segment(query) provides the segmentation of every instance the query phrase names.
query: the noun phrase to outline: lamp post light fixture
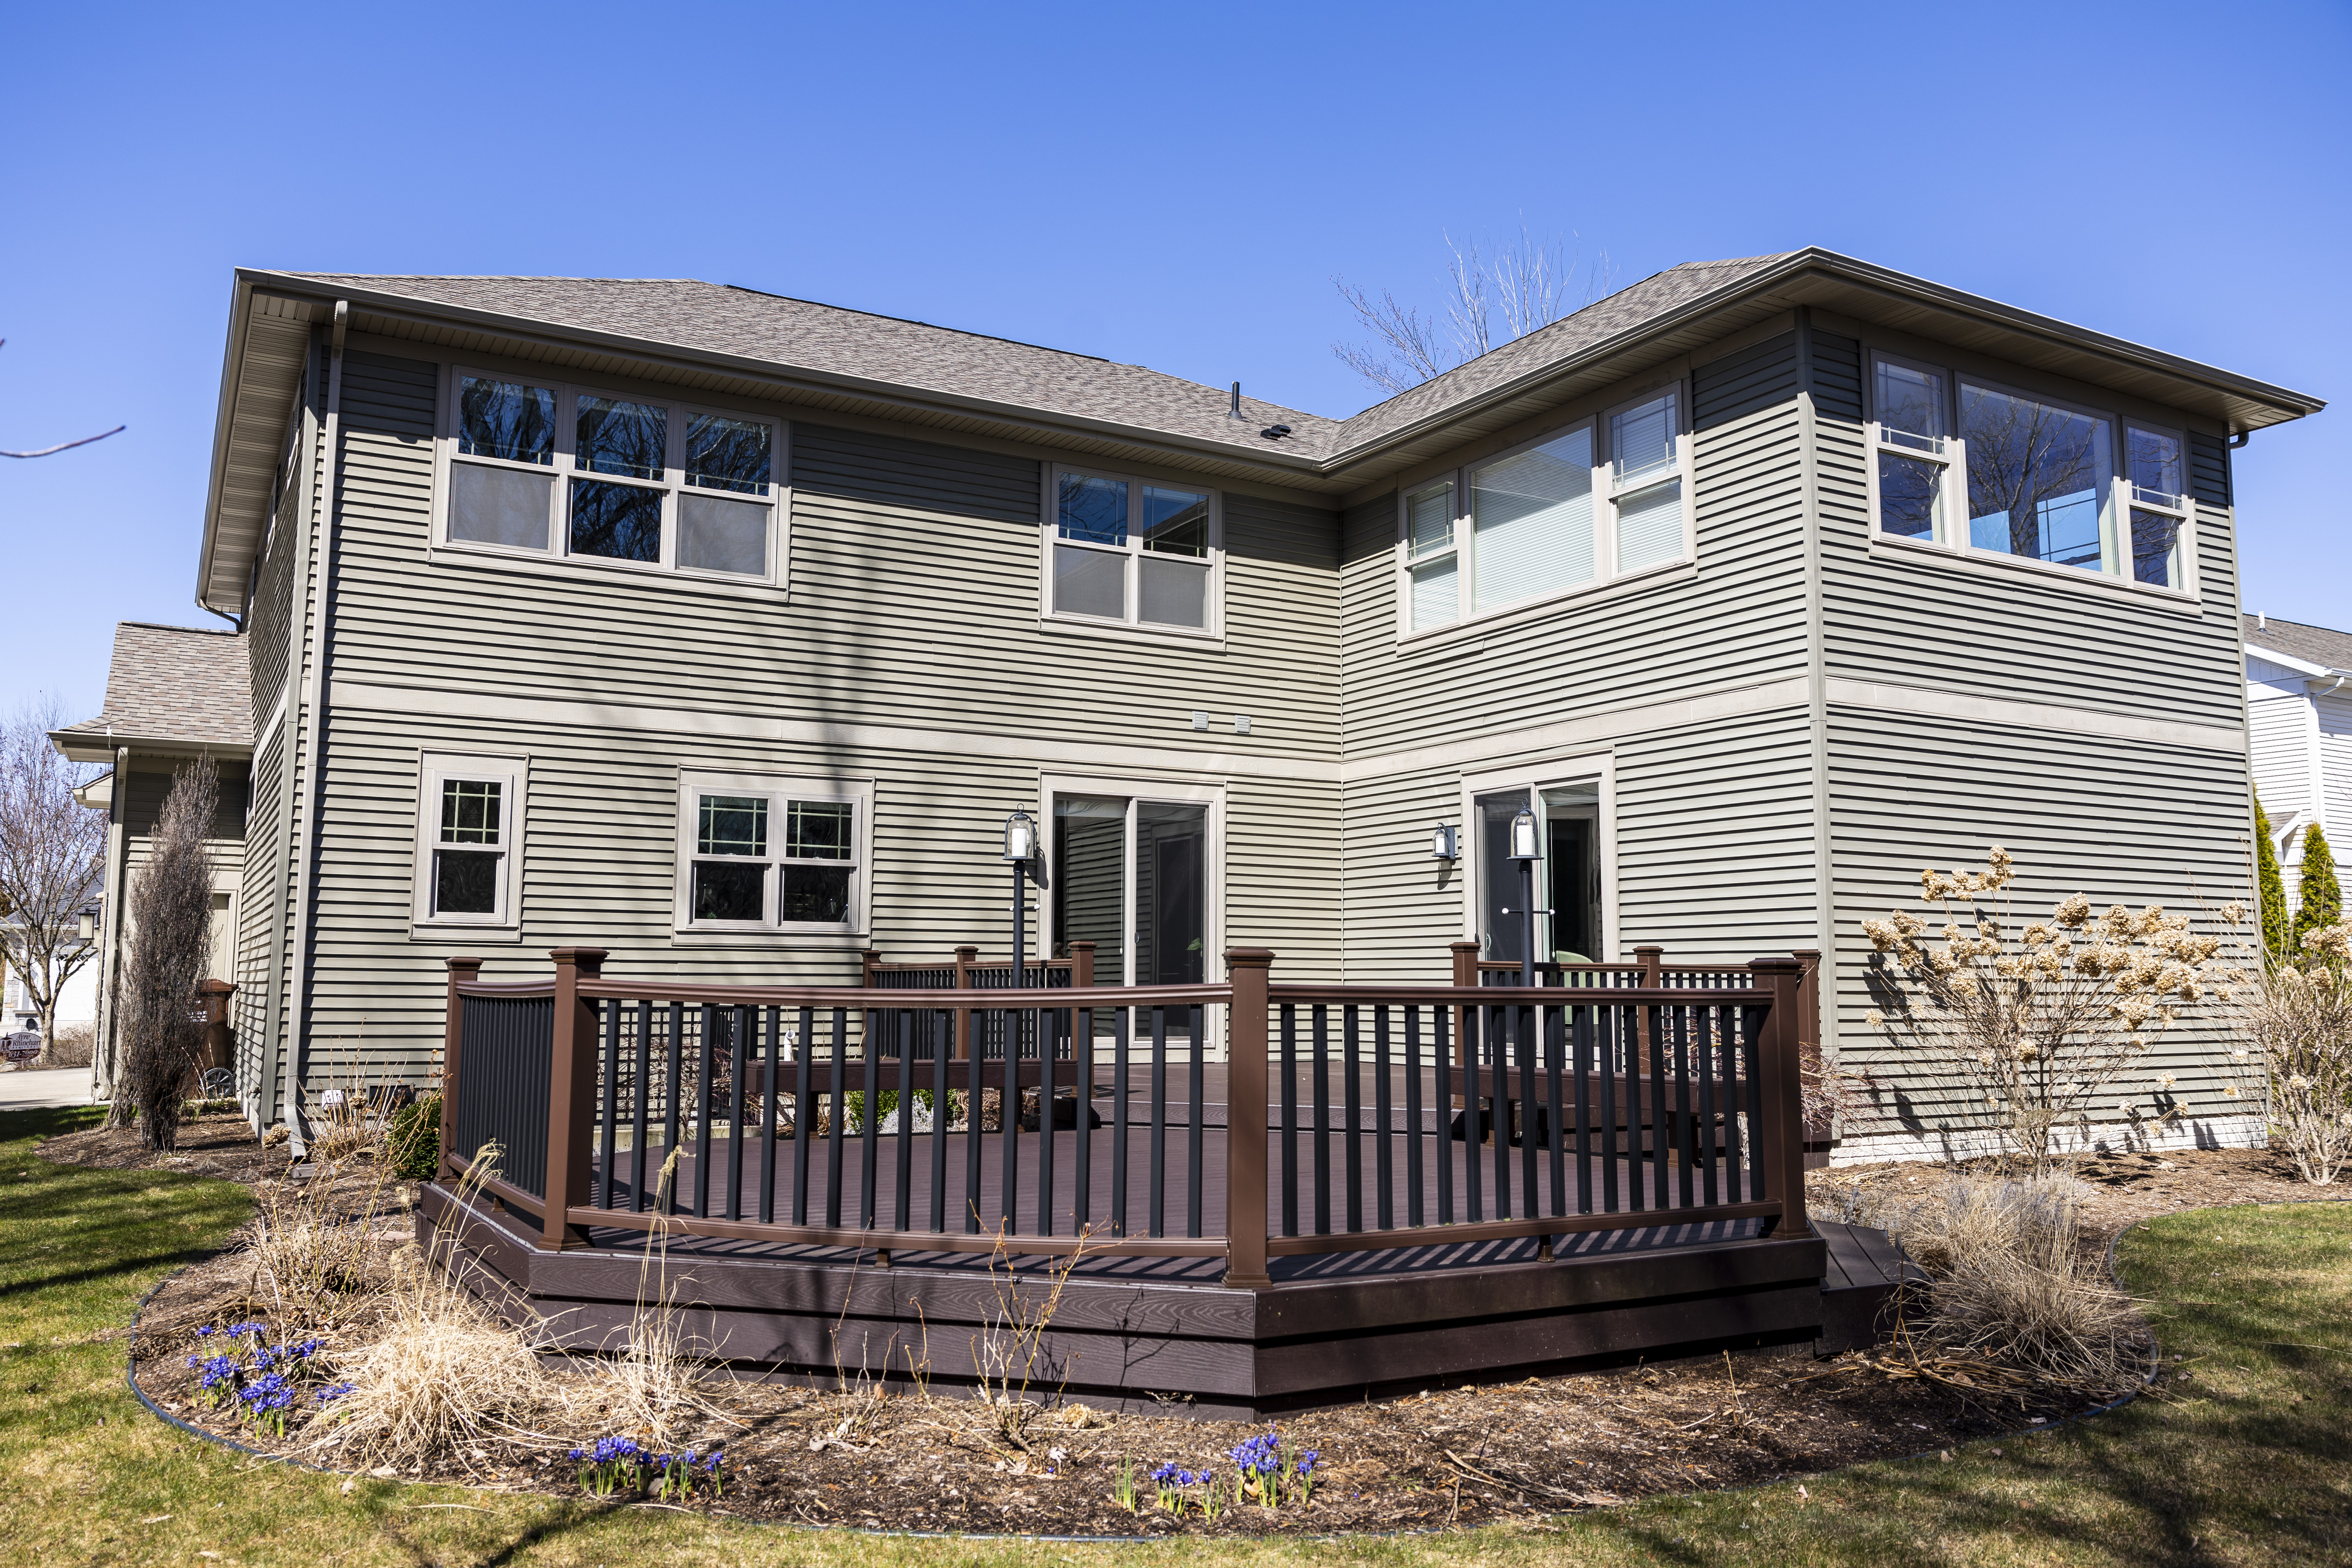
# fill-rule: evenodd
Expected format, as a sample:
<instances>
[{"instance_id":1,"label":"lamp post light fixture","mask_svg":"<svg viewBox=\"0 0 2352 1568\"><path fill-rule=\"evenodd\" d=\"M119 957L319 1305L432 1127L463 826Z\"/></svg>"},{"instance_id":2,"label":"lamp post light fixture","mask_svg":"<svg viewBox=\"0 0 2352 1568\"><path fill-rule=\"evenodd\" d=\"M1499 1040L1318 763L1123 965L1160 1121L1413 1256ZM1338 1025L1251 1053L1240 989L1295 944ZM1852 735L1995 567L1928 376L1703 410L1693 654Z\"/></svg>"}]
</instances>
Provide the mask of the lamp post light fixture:
<instances>
[{"instance_id":1,"label":"lamp post light fixture","mask_svg":"<svg viewBox=\"0 0 2352 1568\"><path fill-rule=\"evenodd\" d=\"M1528 807L1522 807L1510 821L1509 831L1509 858L1519 864L1522 895L1522 910L1526 922L1525 943L1522 968L1522 985L1535 985L1537 916L1547 911L1534 907L1535 867L1541 858L1540 837L1536 815Z\"/></svg>"},{"instance_id":2,"label":"lamp post light fixture","mask_svg":"<svg viewBox=\"0 0 2352 1568\"><path fill-rule=\"evenodd\" d=\"M1005 820L1003 858L1013 865L1013 984L1015 988L1025 986L1025 890L1032 866L1037 857L1035 823L1024 811L1017 809Z\"/></svg>"},{"instance_id":3,"label":"lamp post light fixture","mask_svg":"<svg viewBox=\"0 0 2352 1568\"><path fill-rule=\"evenodd\" d=\"M1430 852L1432 858L1444 862L1453 862L1458 859L1459 854L1457 828L1454 825L1441 823L1433 827Z\"/></svg>"},{"instance_id":4,"label":"lamp post light fixture","mask_svg":"<svg viewBox=\"0 0 2352 1568\"><path fill-rule=\"evenodd\" d=\"M86 910L80 912L79 919L78 932L80 942L87 943L93 940L95 921L91 911Z\"/></svg>"}]
</instances>

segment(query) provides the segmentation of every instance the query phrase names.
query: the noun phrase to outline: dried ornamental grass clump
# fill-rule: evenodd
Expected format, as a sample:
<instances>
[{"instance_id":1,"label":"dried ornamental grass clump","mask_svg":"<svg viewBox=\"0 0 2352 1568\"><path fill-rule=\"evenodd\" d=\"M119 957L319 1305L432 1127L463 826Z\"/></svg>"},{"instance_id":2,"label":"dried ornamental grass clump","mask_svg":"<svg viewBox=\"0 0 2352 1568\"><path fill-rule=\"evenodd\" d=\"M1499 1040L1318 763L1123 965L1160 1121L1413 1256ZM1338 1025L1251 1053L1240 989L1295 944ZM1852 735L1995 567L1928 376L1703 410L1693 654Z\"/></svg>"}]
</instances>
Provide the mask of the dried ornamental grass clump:
<instances>
[{"instance_id":1,"label":"dried ornamental grass clump","mask_svg":"<svg viewBox=\"0 0 2352 1568\"><path fill-rule=\"evenodd\" d=\"M2050 1169L2063 1129L2088 1130L2120 1079L2137 1078L2152 1036L2174 1024L2189 1006L2232 1005L2249 979L2220 956L2223 939L2155 904L2136 911L2117 903L2100 914L2081 892L2059 901L2047 920L2016 922L2007 910L2015 868L2010 853L1996 845L1983 871L1922 871L1923 901L1936 908L1929 917L1903 909L1864 923L1890 1012L1871 1014L1871 1023L1929 1058L1930 1069L1965 1088L2006 1154L2037 1172ZM2158 1122L2179 1114L2172 1076L2149 1074L2147 1096ZM2138 1097L2126 1095L2110 1107L2135 1124L2147 1118ZM2222 923L2234 931L2245 915L2233 904L2219 912Z\"/></svg>"}]
</instances>

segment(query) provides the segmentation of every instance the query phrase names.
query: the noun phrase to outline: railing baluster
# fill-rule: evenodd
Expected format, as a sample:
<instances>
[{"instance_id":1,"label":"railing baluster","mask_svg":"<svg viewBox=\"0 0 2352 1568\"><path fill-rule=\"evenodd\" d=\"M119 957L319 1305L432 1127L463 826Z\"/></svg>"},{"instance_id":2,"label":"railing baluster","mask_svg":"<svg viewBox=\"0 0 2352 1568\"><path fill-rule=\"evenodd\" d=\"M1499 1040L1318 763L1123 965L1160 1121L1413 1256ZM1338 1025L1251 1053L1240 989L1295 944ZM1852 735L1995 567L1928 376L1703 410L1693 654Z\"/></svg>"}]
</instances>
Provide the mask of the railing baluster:
<instances>
[{"instance_id":1,"label":"railing baluster","mask_svg":"<svg viewBox=\"0 0 2352 1568\"><path fill-rule=\"evenodd\" d=\"M1434 1141L1439 1225L1454 1223L1454 1194L1452 1122L1449 1118L1454 1096L1452 1065L1454 1045L1449 1037L1458 1011L1451 1006L1438 1005L1432 1008L1433 1028L1434 1110L1437 1127ZM1467 1017L1466 1008L1458 1016Z\"/></svg>"},{"instance_id":2,"label":"railing baluster","mask_svg":"<svg viewBox=\"0 0 2352 1568\"><path fill-rule=\"evenodd\" d=\"M982 1113L983 1066L986 1046L987 1015L967 1007L960 1010L961 1036L966 1041L966 1165L963 1201L964 1228L967 1234L980 1234L983 1224L982 1182L983 1146Z\"/></svg>"},{"instance_id":3,"label":"railing baluster","mask_svg":"<svg viewBox=\"0 0 2352 1568\"><path fill-rule=\"evenodd\" d=\"M1537 1093L1541 1020L1541 1011L1533 1004L1517 1007L1517 1031L1513 1047L1518 1065L1519 1094L1518 1120L1521 1163L1520 1212L1523 1217L1535 1217L1539 1212L1538 1172L1542 1145L1549 1142L1551 1121Z\"/></svg>"},{"instance_id":4,"label":"railing baluster","mask_svg":"<svg viewBox=\"0 0 2352 1568\"><path fill-rule=\"evenodd\" d=\"M662 1187L661 1212L673 1216L677 1213L677 1167L668 1163L678 1153L682 1133L685 1005L673 1002L668 1008L666 1065L664 1164L669 1173L666 1181L656 1176Z\"/></svg>"},{"instance_id":5,"label":"railing baluster","mask_svg":"<svg viewBox=\"0 0 2352 1568\"><path fill-rule=\"evenodd\" d=\"M950 1099L949 1069L955 1014L932 1007L924 1013L926 1034L932 1062L933 1123L930 1157L930 1192L927 1226L934 1233L945 1234L948 1217L946 1193Z\"/></svg>"},{"instance_id":6,"label":"railing baluster","mask_svg":"<svg viewBox=\"0 0 2352 1568\"><path fill-rule=\"evenodd\" d=\"M1622 1053L1629 1048L1627 1023L1630 1009L1622 1005L1611 1005L1600 1012L1601 1036L1598 1053L1601 1073L1599 1102L1605 1127L1602 1168L1604 1213L1620 1213L1620 1159L1629 1160L1628 1174L1639 1175L1638 1073L1621 1073ZM1641 1208L1638 1180L1633 1182L1629 1209ZM1621 1124L1626 1154L1620 1156Z\"/></svg>"},{"instance_id":7,"label":"railing baluster","mask_svg":"<svg viewBox=\"0 0 2352 1568\"><path fill-rule=\"evenodd\" d=\"M648 999L638 1003L636 1021L636 1066L632 1132L634 1146L631 1171L631 1212L643 1212L651 1205L646 1187L651 1101L654 1091L653 1068L654 1004Z\"/></svg>"},{"instance_id":8,"label":"railing baluster","mask_svg":"<svg viewBox=\"0 0 2352 1568\"><path fill-rule=\"evenodd\" d=\"M893 1020L893 1035L898 1047L897 1064L897 1136L895 1149L895 1187L893 1210L896 1228L901 1232L912 1229L914 1111L919 1102L914 1078L914 1037L916 1011L911 1007L891 1009L888 1015Z\"/></svg>"},{"instance_id":9,"label":"railing baluster","mask_svg":"<svg viewBox=\"0 0 2352 1568\"><path fill-rule=\"evenodd\" d=\"M1570 1047L1571 1051L1576 1113L1576 1175L1577 1214L1584 1215L1592 1213L1591 1130L1592 1123L1591 1089L1595 1009L1587 1005L1574 1008L1570 1023Z\"/></svg>"},{"instance_id":10,"label":"railing baluster","mask_svg":"<svg viewBox=\"0 0 2352 1568\"><path fill-rule=\"evenodd\" d=\"M1563 1093L1563 1076L1569 1010L1563 1005L1552 1005L1545 1014L1545 1065L1546 1068L1549 1172L1550 1186L1549 1214L1556 1216L1566 1215L1565 1146L1567 1135Z\"/></svg>"},{"instance_id":11,"label":"railing baluster","mask_svg":"<svg viewBox=\"0 0 2352 1568\"><path fill-rule=\"evenodd\" d=\"M1315 1235L1329 1235L1331 1226L1328 1068L1329 1048L1328 1007L1318 1004L1311 1013L1313 1202Z\"/></svg>"},{"instance_id":12,"label":"railing baluster","mask_svg":"<svg viewBox=\"0 0 2352 1568\"><path fill-rule=\"evenodd\" d=\"M710 1158L713 1114L714 1043L714 1005L703 1004L697 1011L697 1082L693 1107L696 1163L693 1215L698 1218L710 1218L709 1198Z\"/></svg>"},{"instance_id":13,"label":"railing baluster","mask_svg":"<svg viewBox=\"0 0 2352 1568\"><path fill-rule=\"evenodd\" d=\"M1000 1230L1008 1236L1017 1232L1018 1140L1020 1111L1019 1062L1022 1044L1022 1016L1017 1010L999 1010L1003 1045L1003 1086L1000 1091L1000 1131L1001 1158ZM1017 969L1013 973L1015 980L1021 977Z\"/></svg>"},{"instance_id":14,"label":"railing baluster","mask_svg":"<svg viewBox=\"0 0 2352 1568\"><path fill-rule=\"evenodd\" d=\"M1280 1015L1282 1082L1281 1086L1282 1233L1286 1237L1298 1236L1298 1209L1297 1007L1284 1004Z\"/></svg>"},{"instance_id":15,"label":"railing baluster","mask_svg":"<svg viewBox=\"0 0 2352 1568\"><path fill-rule=\"evenodd\" d=\"M1423 1110L1421 1079L1420 1006L1407 1003L1403 1007L1404 1039L1405 1138L1407 1225L1418 1228L1423 1222L1423 1148L1422 1121Z\"/></svg>"},{"instance_id":16,"label":"railing baluster","mask_svg":"<svg viewBox=\"0 0 2352 1568\"><path fill-rule=\"evenodd\" d=\"M846 1058L847 1008L836 1007L833 1010L830 1048L828 1141L826 1175L826 1226L836 1228L842 1224L845 1123L846 1120Z\"/></svg>"},{"instance_id":17,"label":"railing baluster","mask_svg":"<svg viewBox=\"0 0 2352 1568\"><path fill-rule=\"evenodd\" d=\"M795 1226L808 1225L811 1152L818 1120L814 1109L813 1057L815 1037L814 1009L806 1005L799 1010L794 1053L794 1172L792 1211Z\"/></svg>"},{"instance_id":18,"label":"railing baluster","mask_svg":"<svg viewBox=\"0 0 2352 1568\"><path fill-rule=\"evenodd\" d=\"M1070 1034L1076 1106L1074 1115L1074 1234L1084 1235L1092 1219L1091 1147L1092 1099L1094 1095L1093 1065L1093 1008L1072 1010Z\"/></svg>"},{"instance_id":19,"label":"railing baluster","mask_svg":"<svg viewBox=\"0 0 2352 1568\"><path fill-rule=\"evenodd\" d=\"M1039 1014L1039 1135L1036 1234L1044 1237L1055 1234L1052 1197L1055 1171L1055 1058L1060 1009Z\"/></svg>"},{"instance_id":20,"label":"railing baluster","mask_svg":"<svg viewBox=\"0 0 2352 1568\"><path fill-rule=\"evenodd\" d=\"M1491 1128L1495 1189L1493 1207L1494 1217L1499 1220L1512 1217L1510 1182L1511 1117L1508 1098L1510 1088L1508 1047L1516 1021L1517 1006L1497 1006L1489 1016L1488 1059L1495 1109Z\"/></svg>"},{"instance_id":21,"label":"railing baluster","mask_svg":"<svg viewBox=\"0 0 2352 1568\"><path fill-rule=\"evenodd\" d=\"M1671 1205L1671 1173L1669 1154L1674 1128L1667 1093L1668 1072L1667 1047L1664 1035L1664 1009L1654 1004L1645 1007L1650 1049L1650 1072L1653 1115L1652 1165L1654 1206L1663 1209Z\"/></svg>"},{"instance_id":22,"label":"railing baluster","mask_svg":"<svg viewBox=\"0 0 2352 1568\"><path fill-rule=\"evenodd\" d=\"M601 1109L601 1147L594 1173L593 1206L609 1209L614 1207L614 1190L619 1160L617 1147L618 1100L622 1047L622 1003L614 1000L592 1004L600 1009L604 1043L602 1071L604 1079Z\"/></svg>"},{"instance_id":23,"label":"railing baluster","mask_svg":"<svg viewBox=\"0 0 2352 1568\"><path fill-rule=\"evenodd\" d=\"M1165 1236L1165 1134L1167 1126L1165 1007L1157 1005L1151 1008L1151 1124L1148 1233L1154 1237Z\"/></svg>"},{"instance_id":24,"label":"railing baluster","mask_svg":"<svg viewBox=\"0 0 2352 1568\"><path fill-rule=\"evenodd\" d=\"M1187 1237L1196 1238L1202 1237L1205 1114L1205 1054L1206 1050L1204 1010L1197 1005L1185 1009L1191 1048L1189 1087L1190 1104L1187 1162ZM1229 1125L1228 1139L1234 1134Z\"/></svg>"},{"instance_id":25,"label":"railing baluster","mask_svg":"<svg viewBox=\"0 0 2352 1568\"><path fill-rule=\"evenodd\" d=\"M1129 1235L1128 1194L1129 1168L1130 1032L1133 1010L1122 1007L1113 1011L1114 1060L1110 1213L1111 1232L1115 1237Z\"/></svg>"},{"instance_id":26,"label":"railing baluster","mask_svg":"<svg viewBox=\"0 0 2352 1568\"><path fill-rule=\"evenodd\" d=\"M1375 1110L1376 1121L1374 1174L1376 1194L1375 1227L1386 1230L1393 1227L1391 1140L1392 1091L1391 1081L1390 1009L1387 1004L1374 1005Z\"/></svg>"},{"instance_id":27,"label":"railing baluster","mask_svg":"<svg viewBox=\"0 0 2352 1568\"><path fill-rule=\"evenodd\" d=\"M1464 1033L1461 1053L1464 1079L1464 1110L1461 1122L1464 1131L1465 1160L1464 1164L1466 1220L1475 1224L1485 1217L1481 1163L1483 1107L1481 1101L1480 1054L1488 1022L1483 1005L1465 1007L1462 1019Z\"/></svg>"},{"instance_id":28,"label":"railing baluster","mask_svg":"<svg viewBox=\"0 0 2352 1568\"><path fill-rule=\"evenodd\" d=\"M1712 1044L1712 1009L1691 1010L1700 1133L1700 1163L1703 1173L1703 1200L1709 1207L1719 1202L1718 1167L1721 1154L1720 1131L1717 1124L1717 1098L1715 1080L1715 1055Z\"/></svg>"},{"instance_id":29,"label":"railing baluster","mask_svg":"<svg viewBox=\"0 0 2352 1568\"><path fill-rule=\"evenodd\" d=\"M729 1011L730 1079L729 1171L727 1179L726 1218L731 1222L740 1220L743 1175L743 1131L746 1079L749 1068L747 1033L750 1010L739 1005Z\"/></svg>"},{"instance_id":30,"label":"railing baluster","mask_svg":"<svg viewBox=\"0 0 2352 1568\"><path fill-rule=\"evenodd\" d=\"M860 1188L858 1212L860 1228L873 1229L878 1219L877 1170L879 1130L882 1116L879 1084L879 1063L888 1036L887 1014L877 1008L865 1011L861 1045L863 1078L860 1126Z\"/></svg>"},{"instance_id":31,"label":"railing baluster","mask_svg":"<svg viewBox=\"0 0 2352 1568\"><path fill-rule=\"evenodd\" d=\"M1361 1100L1360 1080L1361 1070L1358 1008L1352 1004L1342 1008L1343 1076L1342 1110L1346 1119L1344 1164L1346 1184L1345 1225L1349 1232L1362 1230L1360 1125Z\"/></svg>"},{"instance_id":32,"label":"railing baluster","mask_svg":"<svg viewBox=\"0 0 2352 1568\"><path fill-rule=\"evenodd\" d=\"M781 1008L772 1005L765 1009L761 1086L761 1151L758 1212L760 1224L773 1223L777 1144L779 1055L781 1048Z\"/></svg>"},{"instance_id":33,"label":"railing baluster","mask_svg":"<svg viewBox=\"0 0 2352 1568\"><path fill-rule=\"evenodd\" d=\"M1757 1008L1741 1007L1741 1064L1746 1083L1748 1137L1747 1141L1747 1196L1750 1202L1766 1197L1764 1175L1766 1141L1763 1135L1762 1074L1760 1027L1768 1014Z\"/></svg>"}]
</instances>

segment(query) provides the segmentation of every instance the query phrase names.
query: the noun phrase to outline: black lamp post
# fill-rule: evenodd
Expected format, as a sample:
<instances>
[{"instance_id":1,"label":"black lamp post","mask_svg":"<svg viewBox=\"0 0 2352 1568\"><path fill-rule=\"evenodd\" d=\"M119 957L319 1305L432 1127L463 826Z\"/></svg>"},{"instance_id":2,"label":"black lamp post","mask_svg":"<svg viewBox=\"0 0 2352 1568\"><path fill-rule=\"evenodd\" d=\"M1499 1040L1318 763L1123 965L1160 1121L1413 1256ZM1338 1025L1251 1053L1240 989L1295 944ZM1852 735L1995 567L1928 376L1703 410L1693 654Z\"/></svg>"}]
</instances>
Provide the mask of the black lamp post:
<instances>
[{"instance_id":1,"label":"black lamp post","mask_svg":"<svg viewBox=\"0 0 2352 1568\"><path fill-rule=\"evenodd\" d=\"M1013 984L1016 988L1025 985L1025 887L1037 850L1034 822L1025 812L1017 809L1005 820L1003 858L1012 864L1013 878Z\"/></svg>"},{"instance_id":2,"label":"black lamp post","mask_svg":"<svg viewBox=\"0 0 2352 1568\"><path fill-rule=\"evenodd\" d=\"M1533 902L1536 863L1542 858L1538 820L1530 808L1521 807L1510 823L1510 858L1519 863L1522 889L1522 910L1526 923L1525 942L1522 969L1522 985L1534 986L1538 914L1549 911L1538 910Z\"/></svg>"}]
</instances>

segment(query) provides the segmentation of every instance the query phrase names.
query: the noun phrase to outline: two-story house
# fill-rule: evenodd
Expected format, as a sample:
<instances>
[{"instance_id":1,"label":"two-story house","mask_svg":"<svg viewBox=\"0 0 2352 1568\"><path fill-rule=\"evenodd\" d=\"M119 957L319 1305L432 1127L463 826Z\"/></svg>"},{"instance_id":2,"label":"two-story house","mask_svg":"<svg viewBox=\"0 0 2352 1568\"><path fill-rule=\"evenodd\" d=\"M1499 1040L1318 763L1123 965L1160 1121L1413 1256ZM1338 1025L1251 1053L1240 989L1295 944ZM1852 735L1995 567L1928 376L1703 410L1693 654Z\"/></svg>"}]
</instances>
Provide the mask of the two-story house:
<instances>
[{"instance_id":1,"label":"two-story house","mask_svg":"<svg viewBox=\"0 0 2352 1568\"><path fill-rule=\"evenodd\" d=\"M215 726L243 773L236 974L243 1088L257 1124L285 1119L299 1087L352 1075L423 1079L443 1036L445 957L478 952L488 974L536 973L559 942L610 948L608 973L851 982L864 949L924 959L1011 942L1001 825L1018 807L1041 822L1049 864L1029 925L1055 945L1090 939L1104 980L1195 979L1229 942L1274 949L1277 976L1440 980L1456 940L1515 959L1529 937L1506 828L1523 808L1542 824L1540 953L1618 956L1654 942L1679 959L1822 950L1825 1047L1885 1084L1878 1121L1847 1128L1849 1154L1926 1150L1967 1116L1870 1031L1862 920L1916 896L1918 870L2014 851L2030 906L2070 893L2177 906L2243 881L2249 787L2231 464L2250 431L2319 410L2316 399L1839 255L1815 249L1674 268L1348 419L1325 418L1133 365L697 281L348 276L239 270L236 279L195 596L237 632L184 634L247 661L250 713ZM2210 1042L2183 1028L2158 1051L2202 1138L2259 1135L2221 1114ZM59 736L140 784L163 766L83 727Z\"/></svg>"}]
</instances>

